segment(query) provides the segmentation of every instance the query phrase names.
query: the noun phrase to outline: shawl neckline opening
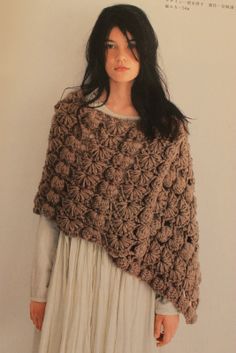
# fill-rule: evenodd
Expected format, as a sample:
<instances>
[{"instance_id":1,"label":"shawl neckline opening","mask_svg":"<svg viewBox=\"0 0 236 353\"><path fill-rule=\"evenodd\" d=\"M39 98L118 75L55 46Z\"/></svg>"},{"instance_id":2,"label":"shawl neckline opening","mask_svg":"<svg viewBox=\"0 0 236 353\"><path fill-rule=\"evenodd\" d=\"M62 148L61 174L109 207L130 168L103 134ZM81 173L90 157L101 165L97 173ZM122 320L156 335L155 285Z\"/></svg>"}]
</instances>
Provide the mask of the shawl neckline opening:
<instances>
[{"instance_id":1,"label":"shawl neckline opening","mask_svg":"<svg viewBox=\"0 0 236 353\"><path fill-rule=\"evenodd\" d=\"M109 112L107 111L103 111L99 109L96 108L98 107L92 107L86 106L88 107L82 108L85 109L89 112L90 111L95 113L97 118L102 121L107 122L124 125L130 126L137 126L140 121L140 119L126 118L121 118L114 116L116 115L109 114Z\"/></svg>"}]
</instances>

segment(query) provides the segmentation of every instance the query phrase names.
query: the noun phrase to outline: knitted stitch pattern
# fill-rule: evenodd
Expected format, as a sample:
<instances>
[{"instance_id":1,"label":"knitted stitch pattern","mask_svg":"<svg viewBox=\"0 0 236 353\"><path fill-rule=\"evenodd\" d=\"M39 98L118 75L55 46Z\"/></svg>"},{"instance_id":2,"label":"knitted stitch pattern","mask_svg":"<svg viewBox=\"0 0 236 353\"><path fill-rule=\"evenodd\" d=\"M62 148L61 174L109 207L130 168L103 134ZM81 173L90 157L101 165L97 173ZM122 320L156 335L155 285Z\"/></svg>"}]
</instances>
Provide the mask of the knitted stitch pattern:
<instances>
[{"instance_id":1,"label":"knitted stitch pattern","mask_svg":"<svg viewBox=\"0 0 236 353\"><path fill-rule=\"evenodd\" d=\"M148 141L135 120L122 120L90 107L84 107L77 113L83 97L80 89L70 93L56 104L49 134L46 158L37 192L34 201L33 212L55 220L59 228L68 236L74 237L79 236L89 241L95 242L106 249L113 262L120 268L148 283L154 291L170 300L184 316L187 324L193 324L197 319L196 309L199 303L199 287L201 276L198 257L199 239L198 223L196 218L197 202L194 194L195 184L188 136L181 124L179 136L174 142L158 135L152 142Z\"/></svg>"}]
</instances>

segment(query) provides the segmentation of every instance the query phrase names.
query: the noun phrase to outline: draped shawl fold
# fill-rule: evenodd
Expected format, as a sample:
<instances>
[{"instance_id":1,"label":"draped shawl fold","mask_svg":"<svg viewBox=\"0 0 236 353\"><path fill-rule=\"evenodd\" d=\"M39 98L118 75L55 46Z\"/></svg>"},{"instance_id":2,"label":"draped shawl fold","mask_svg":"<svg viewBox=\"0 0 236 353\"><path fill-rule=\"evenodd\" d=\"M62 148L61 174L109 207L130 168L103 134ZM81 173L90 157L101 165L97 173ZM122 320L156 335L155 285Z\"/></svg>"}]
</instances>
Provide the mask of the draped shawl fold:
<instances>
[{"instance_id":1,"label":"draped shawl fold","mask_svg":"<svg viewBox=\"0 0 236 353\"><path fill-rule=\"evenodd\" d=\"M55 112L52 118L45 161L40 182L34 200L33 212L55 220L60 230L68 236L74 237L79 236L104 247L115 264L120 268L147 282L154 291L170 300L184 316L187 324L193 324L197 319L197 309L199 302L199 286L201 279L198 251L199 247L199 229L196 217L197 205L195 193L195 180L193 172L188 136L182 124L177 138L174 142L157 135L153 141L148 140L138 126L138 121L120 119L88 106L78 110L84 98L80 88L76 91L71 92L54 106Z\"/></svg>"}]
</instances>

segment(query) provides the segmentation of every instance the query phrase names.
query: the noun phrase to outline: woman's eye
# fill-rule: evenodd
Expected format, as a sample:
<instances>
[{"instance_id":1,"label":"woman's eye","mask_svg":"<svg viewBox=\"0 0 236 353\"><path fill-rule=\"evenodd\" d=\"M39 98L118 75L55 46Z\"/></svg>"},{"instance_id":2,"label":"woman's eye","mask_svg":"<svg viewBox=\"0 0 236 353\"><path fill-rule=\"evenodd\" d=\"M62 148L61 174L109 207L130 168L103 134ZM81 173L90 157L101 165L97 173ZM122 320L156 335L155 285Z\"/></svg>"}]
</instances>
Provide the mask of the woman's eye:
<instances>
[{"instance_id":1,"label":"woman's eye","mask_svg":"<svg viewBox=\"0 0 236 353\"><path fill-rule=\"evenodd\" d=\"M110 43L106 43L105 46L106 48L110 48L115 44Z\"/></svg>"},{"instance_id":2,"label":"woman's eye","mask_svg":"<svg viewBox=\"0 0 236 353\"><path fill-rule=\"evenodd\" d=\"M105 43L105 48L113 48L115 45L111 43ZM129 48L136 47L136 43L129 43L128 46Z\"/></svg>"}]
</instances>

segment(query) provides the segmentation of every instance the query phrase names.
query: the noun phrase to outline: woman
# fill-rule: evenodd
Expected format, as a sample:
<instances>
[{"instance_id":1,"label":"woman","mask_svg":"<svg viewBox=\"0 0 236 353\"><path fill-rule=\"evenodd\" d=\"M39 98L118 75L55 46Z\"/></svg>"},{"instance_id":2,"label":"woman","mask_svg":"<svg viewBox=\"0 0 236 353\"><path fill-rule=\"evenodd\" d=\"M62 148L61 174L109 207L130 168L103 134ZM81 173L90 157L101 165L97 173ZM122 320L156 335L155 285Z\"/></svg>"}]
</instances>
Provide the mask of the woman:
<instances>
[{"instance_id":1,"label":"woman","mask_svg":"<svg viewBox=\"0 0 236 353\"><path fill-rule=\"evenodd\" d=\"M184 315L187 323L195 323L199 297L199 284L201 280L198 258L198 224L196 220L196 199L194 195L194 179L188 140L187 119L174 104L167 99L156 57L158 41L147 17L141 9L132 5L114 5L104 9L99 16L88 41L86 55L88 63L82 85L56 104L51 128L45 165L37 194L34 200L34 212L40 215L32 278L30 316L37 329L42 332L35 331L34 350L40 353L73 353L81 351L85 353L136 352L155 352L157 348L170 342L178 328L180 312Z\"/></svg>"}]
</instances>

